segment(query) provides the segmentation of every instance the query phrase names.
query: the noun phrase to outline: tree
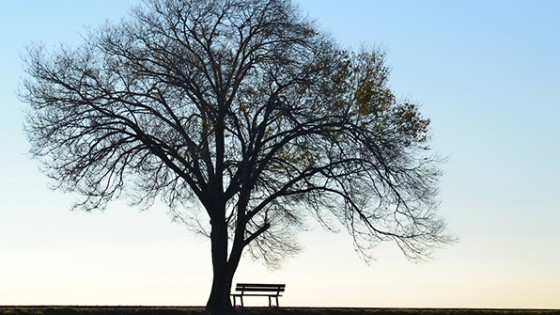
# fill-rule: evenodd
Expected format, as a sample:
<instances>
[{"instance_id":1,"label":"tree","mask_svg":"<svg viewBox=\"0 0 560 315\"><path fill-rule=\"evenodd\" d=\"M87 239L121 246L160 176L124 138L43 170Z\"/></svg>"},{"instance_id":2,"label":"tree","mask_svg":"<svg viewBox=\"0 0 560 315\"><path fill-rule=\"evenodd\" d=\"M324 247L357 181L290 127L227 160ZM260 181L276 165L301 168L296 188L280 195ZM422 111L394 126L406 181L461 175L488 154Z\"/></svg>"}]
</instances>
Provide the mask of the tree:
<instances>
[{"instance_id":1,"label":"tree","mask_svg":"<svg viewBox=\"0 0 560 315\"><path fill-rule=\"evenodd\" d=\"M62 191L78 192L83 198L74 206L87 210L102 209L113 199L126 195L133 204L149 207L159 197L168 205L172 215L208 234L211 245L213 280L207 307L210 312L223 313L231 311L229 292L234 274L244 251L274 267L286 256L299 251L294 236L309 218L314 218L329 230L341 225L347 228L359 253L368 260L371 247L381 241L394 241L408 258L414 260L424 258L434 246L452 240L436 212L437 181L440 175L439 162L429 151L429 120L423 117L415 104L398 101L387 85L389 72L383 61L384 54L374 50L349 51L342 48L305 18L289 0L152 0L135 9L129 19L90 31L83 44L75 48L63 47L50 53L38 45L30 47L25 61L29 78L23 82L20 97L31 106L26 126L33 156L42 160L44 171ZM208 224L199 217L207 214Z\"/></svg>"}]
</instances>

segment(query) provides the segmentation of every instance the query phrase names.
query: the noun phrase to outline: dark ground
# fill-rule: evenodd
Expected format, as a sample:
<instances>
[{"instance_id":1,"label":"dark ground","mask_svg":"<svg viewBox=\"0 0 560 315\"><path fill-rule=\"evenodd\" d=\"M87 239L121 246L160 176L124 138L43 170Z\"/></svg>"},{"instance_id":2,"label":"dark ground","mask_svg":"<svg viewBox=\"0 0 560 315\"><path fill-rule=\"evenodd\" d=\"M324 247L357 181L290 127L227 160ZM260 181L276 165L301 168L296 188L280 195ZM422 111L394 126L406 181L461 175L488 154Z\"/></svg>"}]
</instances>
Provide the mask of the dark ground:
<instances>
[{"instance_id":1,"label":"dark ground","mask_svg":"<svg viewBox=\"0 0 560 315\"><path fill-rule=\"evenodd\" d=\"M420 309L398 308L307 308L283 307L279 309L269 308L256 308L250 307L243 309L237 309L239 315L341 315L349 314L350 315L553 315L560 314L560 310L534 309L535 310L501 309ZM205 315L204 309L200 307L154 306L0 306L0 315L106 315Z\"/></svg>"}]
</instances>

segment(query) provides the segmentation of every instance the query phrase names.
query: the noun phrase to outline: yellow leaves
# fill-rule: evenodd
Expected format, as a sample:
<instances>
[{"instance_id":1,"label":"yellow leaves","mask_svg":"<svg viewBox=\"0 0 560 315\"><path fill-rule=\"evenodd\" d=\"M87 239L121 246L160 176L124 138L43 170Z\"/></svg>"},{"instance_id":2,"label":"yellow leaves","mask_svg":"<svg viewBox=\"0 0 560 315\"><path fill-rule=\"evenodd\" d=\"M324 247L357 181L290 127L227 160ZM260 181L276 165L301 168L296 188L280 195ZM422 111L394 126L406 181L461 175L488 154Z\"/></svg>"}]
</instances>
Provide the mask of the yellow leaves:
<instances>
[{"instance_id":1,"label":"yellow leaves","mask_svg":"<svg viewBox=\"0 0 560 315\"><path fill-rule=\"evenodd\" d=\"M390 110L395 103L393 94L387 86L388 75L389 73L388 69L383 63L383 54L374 51L370 52L363 50L362 52L352 55L352 64L351 68L353 81L355 81L353 99L358 115L362 116L371 115L379 115Z\"/></svg>"},{"instance_id":2,"label":"yellow leaves","mask_svg":"<svg viewBox=\"0 0 560 315\"><path fill-rule=\"evenodd\" d=\"M372 79L365 79L359 86L354 95L356 104L358 108L358 112L361 116L373 114L380 114L389 110L394 101L394 97L391 91L381 86Z\"/></svg>"},{"instance_id":3,"label":"yellow leaves","mask_svg":"<svg viewBox=\"0 0 560 315\"><path fill-rule=\"evenodd\" d=\"M366 115L371 113L370 103L374 95L373 87L374 83L370 80L367 80L361 84L357 90L355 94L356 102L359 108L359 115Z\"/></svg>"},{"instance_id":4,"label":"yellow leaves","mask_svg":"<svg viewBox=\"0 0 560 315\"><path fill-rule=\"evenodd\" d=\"M239 110L242 112L246 112L247 108L248 108L248 104L245 102L240 102L239 105Z\"/></svg>"},{"instance_id":5,"label":"yellow leaves","mask_svg":"<svg viewBox=\"0 0 560 315\"><path fill-rule=\"evenodd\" d=\"M395 111L395 116L396 116L400 131L410 139L407 143L408 146L411 140L418 142L423 142L427 141L427 137L428 127L431 121L422 117L418 110L417 106L413 104L406 103L401 106Z\"/></svg>"},{"instance_id":6,"label":"yellow leaves","mask_svg":"<svg viewBox=\"0 0 560 315\"><path fill-rule=\"evenodd\" d=\"M415 117L415 113L411 111L407 111L403 114L402 119L403 117L404 121L408 122L413 121L411 120Z\"/></svg>"},{"instance_id":7,"label":"yellow leaves","mask_svg":"<svg viewBox=\"0 0 560 315\"><path fill-rule=\"evenodd\" d=\"M382 112L384 112L388 110L391 104L392 99L392 95L388 95L390 96L383 97L379 102L379 110Z\"/></svg>"},{"instance_id":8,"label":"yellow leaves","mask_svg":"<svg viewBox=\"0 0 560 315\"><path fill-rule=\"evenodd\" d=\"M373 129L374 132L379 134L384 133L382 132L386 129L384 125L380 124L376 124Z\"/></svg>"},{"instance_id":9,"label":"yellow leaves","mask_svg":"<svg viewBox=\"0 0 560 315\"><path fill-rule=\"evenodd\" d=\"M345 83L348 78L350 74L350 68L351 64L350 61L344 61L346 62L342 62L340 66L340 70L334 75L333 79L333 83L336 85L341 85Z\"/></svg>"},{"instance_id":10,"label":"yellow leaves","mask_svg":"<svg viewBox=\"0 0 560 315\"><path fill-rule=\"evenodd\" d=\"M298 95L304 95L309 89L308 85L300 84L296 86L295 93Z\"/></svg>"}]
</instances>

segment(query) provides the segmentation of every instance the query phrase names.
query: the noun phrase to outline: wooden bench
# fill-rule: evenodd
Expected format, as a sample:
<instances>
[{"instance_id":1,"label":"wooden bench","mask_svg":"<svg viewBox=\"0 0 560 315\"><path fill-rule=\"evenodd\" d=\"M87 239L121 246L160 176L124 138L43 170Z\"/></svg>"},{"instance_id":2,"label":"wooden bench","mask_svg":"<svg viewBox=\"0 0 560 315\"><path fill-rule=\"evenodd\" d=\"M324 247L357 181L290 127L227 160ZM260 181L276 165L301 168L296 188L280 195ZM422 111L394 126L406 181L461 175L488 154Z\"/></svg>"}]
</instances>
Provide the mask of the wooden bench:
<instances>
[{"instance_id":1,"label":"wooden bench","mask_svg":"<svg viewBox=\"0 0 560 315\"><path fill-rule=\"evenodd\" d=\"M269 300L269 307L273 306L272 302L272 298L276 298L276 307L279 307L278 299L282 294L285 290L285 284L265 284L243 283L238 283L236 287L236 291L241 293L232 293L231 295L233 298L233 306L236 306L236 298L239 297L242 308L244 306L243 299L244 296L267 296Z\"/></svg>"}]
</instances>

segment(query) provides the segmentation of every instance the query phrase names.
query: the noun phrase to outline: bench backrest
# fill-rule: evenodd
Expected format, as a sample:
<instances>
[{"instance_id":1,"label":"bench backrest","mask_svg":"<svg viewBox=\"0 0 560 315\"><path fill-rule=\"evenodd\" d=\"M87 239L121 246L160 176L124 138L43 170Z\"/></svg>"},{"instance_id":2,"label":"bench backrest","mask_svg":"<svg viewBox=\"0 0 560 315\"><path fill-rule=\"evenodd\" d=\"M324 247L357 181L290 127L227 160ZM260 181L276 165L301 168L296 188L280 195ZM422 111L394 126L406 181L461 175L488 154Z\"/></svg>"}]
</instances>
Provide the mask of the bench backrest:
<instances>
[{"instance_id":1,"label":"bench backrest","mask_svg":"<svg viewBox=\"0 0 560 315\"><path fill-rule=\"evenodd\" d=\"M285 284L265 284L245 283L238 283L236 287L236 291L240 291L243 295L244 292L275 292L279 295L280 293L285 291Z\"/></svg>"}]
</instances>

